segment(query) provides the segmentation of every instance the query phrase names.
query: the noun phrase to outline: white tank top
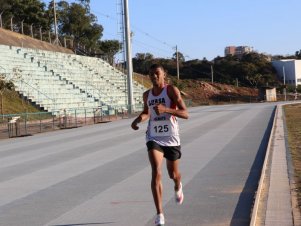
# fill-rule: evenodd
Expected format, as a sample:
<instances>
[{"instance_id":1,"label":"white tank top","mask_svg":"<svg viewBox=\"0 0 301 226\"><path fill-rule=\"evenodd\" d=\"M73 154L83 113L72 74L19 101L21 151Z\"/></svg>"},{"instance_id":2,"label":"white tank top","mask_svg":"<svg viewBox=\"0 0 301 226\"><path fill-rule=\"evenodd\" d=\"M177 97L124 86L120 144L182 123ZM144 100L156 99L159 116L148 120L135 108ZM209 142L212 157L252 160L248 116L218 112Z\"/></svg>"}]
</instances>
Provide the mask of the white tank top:
<instances>
[{"instance_id":1,"label":"white tank top","mask_svg":"<svg viewBox=\"0 0 301 226\"><path fill-rule=\"evenodd\" d=\"M157 115L153 108L156 104L162 104L169 108L176 109L176 105L172 102L167 93L167 89L168 85L165 85L161 93L157 96L153 95L152 89L149 90L148 94L147 103L150 113L150 117L147 130L146 137L146 142L150 141L154 141L162 146L180 146L179 127L178 122L176 117L168 113L164 113L159 115Z\"/></svg>"}]
</instances>

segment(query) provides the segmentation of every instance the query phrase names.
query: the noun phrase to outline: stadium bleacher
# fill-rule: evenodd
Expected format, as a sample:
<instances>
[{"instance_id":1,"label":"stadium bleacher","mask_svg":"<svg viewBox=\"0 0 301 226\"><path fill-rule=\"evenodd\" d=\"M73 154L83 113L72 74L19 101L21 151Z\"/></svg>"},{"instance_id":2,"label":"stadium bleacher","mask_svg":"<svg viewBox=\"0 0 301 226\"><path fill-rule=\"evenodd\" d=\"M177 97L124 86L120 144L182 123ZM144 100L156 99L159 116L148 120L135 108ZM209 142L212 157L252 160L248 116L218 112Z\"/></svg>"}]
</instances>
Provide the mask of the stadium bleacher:
<instances>
[{"instance_id":1,"label":"stadium bleacher","mask_svg":"<svg viewBox=\"0 0 301 226\"><path fill-rule=\"evenodd\" d=\"M16 90L23 96L46 111L55 113L66 109L77 109L79 115L82 109L96 109L102 108L107 110L103 113L110 114L127 109L127 76L102 59L58 52L4 45L0 45L0 74L4 75L5 79L13 82ZM141 110L143 101L142 94L145 90L143 86L134 81L133 87L134 109Z\"/></svg>"}]
</instances>

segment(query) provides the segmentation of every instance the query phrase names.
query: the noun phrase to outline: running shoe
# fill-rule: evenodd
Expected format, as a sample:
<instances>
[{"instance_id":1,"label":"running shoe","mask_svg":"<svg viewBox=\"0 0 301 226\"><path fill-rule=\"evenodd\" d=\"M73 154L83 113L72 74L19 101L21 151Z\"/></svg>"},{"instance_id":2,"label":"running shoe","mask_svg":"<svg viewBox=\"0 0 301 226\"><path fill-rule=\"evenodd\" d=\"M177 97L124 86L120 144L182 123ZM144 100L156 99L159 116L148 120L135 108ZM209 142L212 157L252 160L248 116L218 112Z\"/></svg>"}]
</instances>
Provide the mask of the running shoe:
<instances>
[{"instance_id":1,"label":"running shoe","mask_svg":"<svg viewBox=\"0 0 301 226\"><path fill-rule=\"evenodd\" d=\"M157 214L155 221L155 225L158 226L164 226L165 223L164 216L161 212L160 214Z\"/></svg>"},{"instance_id":2,"label":"running shoe","mask_svg":"<svg viewBox=\"0 0 301 226\"><path fill-rule=\"evenodd\" d=\"M175 192L175 200L178 205L181 205L183 203L184 197L182 185L181 181L180 183L180 186L178 190L176 191Z\"/></svg>"}]
</instances>

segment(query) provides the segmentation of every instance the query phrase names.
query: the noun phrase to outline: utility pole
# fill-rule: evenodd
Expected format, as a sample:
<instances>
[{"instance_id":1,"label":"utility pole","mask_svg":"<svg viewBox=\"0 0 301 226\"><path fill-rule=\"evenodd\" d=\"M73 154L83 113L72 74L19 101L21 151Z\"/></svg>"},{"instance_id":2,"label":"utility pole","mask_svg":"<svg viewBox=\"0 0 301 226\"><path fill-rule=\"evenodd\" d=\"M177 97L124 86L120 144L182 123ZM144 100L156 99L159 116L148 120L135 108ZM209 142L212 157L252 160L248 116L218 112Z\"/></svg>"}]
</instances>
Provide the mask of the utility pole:
<instances>
[{"instance_id":1,"label":"utility pole","mask_svg":"<svg viewBox=\"0 0 301 226\"><path fill-rule=\"evenodd\" d=\"M15 16L12 16L11 19L11 31L13 31L13 17Z\"/></svg>"},{"instance_id":2,"label":"utility pole","mask_svg":"<svg viewBox=\"0 0 301 226\"><path fill-rule=\"evenodd\" d=\"M128 109L130 114L134 113L133 93L132 75L133 73L132 61L131 48L131 39L130 24L129 19L128 4L128 0L123 0L124 2L124 22L125 24L124 29L126 45L126 58L127 76L128 80L127 84L128 94L128 105L129 109Z\"/></svg>"},{"instance_id":3,"label":"utility pole","mask_svg":"<svg viewBox=\"0 0 301 226\"><path fill-rule=\"evenodd\" d=\"M213 77L213 66L211 64L211 80L212 84L214 80Z\"/></svg>"},{"instance_id":4,"label":"utility pole","mask_svg":"<svg viewBox=\"0 0 301 226\"><path fill-rule=\"evenodd\" d=\"M24 33L24 25L23 27L24 23L24 20L22 20L21 23L21 31L23 35Z\"/></svg>"},{"instance_id":5,"label":"utility pole","mask_svg":"<svg viewBox=\"0 0 301 226\"><path fill-rule=\"evenodd\" d=\"M53 4L54 16L54 25L55 39L53 43L53 44L58 45L60 45L60 42L58 38L57 24L56 11L56 5L55 0L53 0Z\"/></svg>"},{"instance_id":6,"label":"utility pole","mask_svg":"<svg viewBox=\"0 0 301 226\"><path fill-rule=\"evenodd\" d=\"M1 29L3 24L2 23L2 15L4 11L3 10L0 14L0 25Z\"/></svg>"},{"instance_id":7,"label":"utility pole","mask_svg":"<svg viewBox=\"0 0 301 226\"><path fill-rule=\"evenodd\" d=\"M283 79L284 87L283 91L284 95L284 99L286 102L286 80L285 82L286 78L285 72L285 68L283 65Z\"/></svg>"},{"instance_id":8,"label":"utility pole","mask_svg":"<svg viewBox=\"0 0 301 226\"><path fill-rule=\"evenodd\" d=\"M31 34L32 39L33 37L33 24L31 24L30 28Z\"/></svg>"},{"instance_id":9,"label":"utility pole","mask_svg":"<svg viewBox=\"0 0 301 226\"><path fill-rule=\"evenodd\" d=\"M177 45L176 46L176 57L177 71L177 79L179 80L180 79L179 76L179 59Z\"/></svg>"}]
</instances>

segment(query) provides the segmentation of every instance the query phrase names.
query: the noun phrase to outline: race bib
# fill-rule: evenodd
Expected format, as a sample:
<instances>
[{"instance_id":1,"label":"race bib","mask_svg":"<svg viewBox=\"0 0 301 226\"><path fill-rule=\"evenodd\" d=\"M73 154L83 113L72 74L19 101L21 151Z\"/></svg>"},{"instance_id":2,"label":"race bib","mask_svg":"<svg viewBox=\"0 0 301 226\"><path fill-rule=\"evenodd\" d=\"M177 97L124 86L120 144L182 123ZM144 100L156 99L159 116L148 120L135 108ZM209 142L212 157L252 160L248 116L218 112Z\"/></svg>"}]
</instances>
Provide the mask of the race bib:
<instances>
[{"instance_id":1,"label":"race bib","mask_svg":"<svg viewBox=\"0 0 301 226\"><path fill-rule=\"evenodd\" d=\"M172 134L172 126L170 121L151 121L150 124L150 134L152 137L156 137L171 136Z\"/></svg>"}]
</instances>

